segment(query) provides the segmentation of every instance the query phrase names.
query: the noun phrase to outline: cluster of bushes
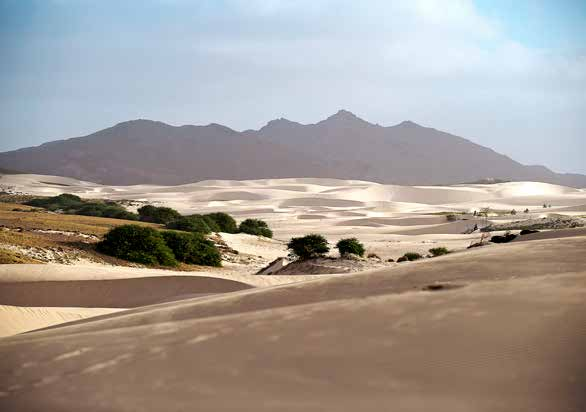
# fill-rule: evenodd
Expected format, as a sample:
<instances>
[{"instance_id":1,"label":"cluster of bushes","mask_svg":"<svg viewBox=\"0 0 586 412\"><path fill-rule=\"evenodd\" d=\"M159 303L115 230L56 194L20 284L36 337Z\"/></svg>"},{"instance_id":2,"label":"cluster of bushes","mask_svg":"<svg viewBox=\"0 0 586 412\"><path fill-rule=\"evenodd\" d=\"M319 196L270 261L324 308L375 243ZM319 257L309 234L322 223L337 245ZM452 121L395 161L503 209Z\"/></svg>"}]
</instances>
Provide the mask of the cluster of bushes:
<instances>
[{"instance_id":1,"label":"cluster of bushes","mask_svg":"<svg viewBox=\"0 0 586 412\"><path fill-rule=\"evenodd\" d=\"M183 216L177 211L171 208L148 205L143 206L134 213L128 211L117 203L109 201L103 202L93 202L85 201L76 195L68 194L63 194L48 198L36 198L24 203L30 206L44 208L51 211L60 211L71 214L141 221L165 225L169 229L178 230L195 233L207 234L213 232L236 233L244 233L272 238L273 234L266 222L256 219L246 219L238 225L231 215L221 212L211 213L202 215L198 214Z\"/></svg>"},{"instance_id":2,"label":"cluster of bushes","mask_svg":"<svg viewBox=\"0 0 586 412\"><path fill-rule=\"evenodd\" d=\"M130 212L115 202L91 202L82 200L80 197L70 194L63 194L48 198L34 198L24 204L35 207L40 207L52 211L61 211L68 214L102 217L129 220L139 220L138 215Z\"/></svg>"},{"instance_id":3,"label":"cluster of bushes","mask_svg":"<svg viewBox=\"0 0 586 412\"><path fill-rule=\"evenodd\" d=\"M397 262L412 261L418 260L423 258L424 257L420 254L415 252L407 252L397 260Z\"/></svg>"},{"instance_id":4,"label":"cluster of bushes","mask_svg":"<svg viewBox=\"0 0 586 412\"><path fill-rule=\"evenodd\" d=\"M166 224L172 221L180 218L181 216L177 211L171 208L167 207L157 207L150 205L145 205L137 210L140 220L146 222L157 223L162 224Z\"/></svg>"},{"instance_id":5,"label":"cluster of bushes","mask_svg":"<svg viewBox=\"0 0 586 412\"><path fill-rule=\"evenodd\" d=\"M158 231L152 228L135 225L124 225L112 229L105 235L103 240L96 245L99 252L125 260L150 265L177 266L179 262L209 266L221 266L221 256L215 245L198 233L187 233L168 231Z\"/></svg>"},{"instance_id":6,"label":"cluster of bushes","mask_svg":"<svg viewBox=\"0 0 586 412\"><path fill-rule=\"evenodd\" d=\"M290 258L303 260L321 257L328 253L330 249L327 240L322 235L316 234L311 234L301 237L292 238L287 245L290 252ZM365 253L364 245L355 238L346 238L338 241L336 245L341 257L348 257L352 255L363 257ZM413 252L407 252L396 261L398 262L413 261L425 258L421 254ZM451 252L446 247L437 247L429 249L430 257L435 257L445 255ZM380 259L376 254L370 253L367 258L373 258ZM389 263L395 260L388 259Z\"/></svg>"},{"instance_id":7,"label":"cluster of bushes","mask_svg":"<svg viewBox=\"0 0 586 412\"><path fill-rule=\"evenodd\" d=\"M138 214L141 221L163 224L169 229L205 234L213 232L236 233L244 233L272 238L273 234L266 222L256 219L246 219L238 225L232 216L226 213L219 212L204 214L196 214L185 216L180 215L176 210L166 207L158 207L150 205L146 205L138 209Z\"/></svg>"},{"instance_id":8,"label":"cluster of bushes","mask_svg":"<svg viewBox=\"0 0 586 412\"><path fill-rule=\"evenodd\" d=\"M297 259L303 260L321 257L325 256L330 250L327 240L324 236L317 234L310 234L305 236L292 238L289 242L287 246L290 251L290 258ZM364 245L355 238L347 238L339 240L336 245L341 257L347 257L351 255L364 256L365 250Z\"/></svg>"},{"instance_id":9,"label":"cluster of bushes","mask_svg":"<svg viewBox=\"0 0 586 412\"><path fill-rule=\"evenodd\" d=\"M264 221L257 219L247 219L240 223L238 230L239 232L254 235L267 237L272 239L273 234L268 225Z\"/></svg>"},{"instance_id":10,"label":"cluster of bushes","mask_svg":"<svg viewBox=\"0 0 586 412\"><path fill-rule=\"evenodd\" d=\"M408 252L396 260L398 261L396 262L415 261L425 257L419 253L413 252ZM428 250L429 254L427 257L436 257L448 254L452 252L445 247L435 247L437 248L432 248Z\"/></svg>"}]
</instances>

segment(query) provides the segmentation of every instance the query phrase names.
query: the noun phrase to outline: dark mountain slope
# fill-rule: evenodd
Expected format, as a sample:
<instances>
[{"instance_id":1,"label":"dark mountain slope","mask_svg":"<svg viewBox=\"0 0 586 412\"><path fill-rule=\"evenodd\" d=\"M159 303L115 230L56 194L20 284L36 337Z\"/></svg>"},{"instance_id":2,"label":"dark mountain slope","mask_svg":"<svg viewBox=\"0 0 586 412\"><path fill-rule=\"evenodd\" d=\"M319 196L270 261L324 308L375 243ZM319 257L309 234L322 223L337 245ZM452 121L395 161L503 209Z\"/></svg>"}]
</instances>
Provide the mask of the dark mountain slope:
<instances>
[{"instance_id":1,"label":"dark mountain slope","mask_svg":"<svg viewBox=\"0 0 586 412\"><path fill-rule=\"evenodd\" d=\"M220 125L174 127L160 122L145 120L128 121L84 137L52 142L39 146L0 154L0 167L28 171L36 173L60 175L107 184L172 184L187 183L207 179L240 179L298 177L326 177L369 180L387 183L416 185L431 184L450 184L489 178L508 180L531 180L586 188L586 176L575 174L557 174L542 166L525 166L505 156L465 139L408 121L389 127L371 124L346 111L342 110L317 124L304 125L284 119L273 120L257 131L238 132Z\"/></svg>"}]
</instances>

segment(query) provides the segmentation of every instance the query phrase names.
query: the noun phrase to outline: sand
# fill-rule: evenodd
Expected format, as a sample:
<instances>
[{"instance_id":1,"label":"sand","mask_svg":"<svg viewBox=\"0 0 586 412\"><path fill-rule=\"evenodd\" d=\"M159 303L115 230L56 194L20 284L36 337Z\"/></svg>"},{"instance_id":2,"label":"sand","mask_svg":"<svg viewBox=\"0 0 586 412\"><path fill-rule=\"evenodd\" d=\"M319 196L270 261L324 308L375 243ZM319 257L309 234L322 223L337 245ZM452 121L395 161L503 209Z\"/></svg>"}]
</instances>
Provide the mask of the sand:
<instances>
[{"instance_id":1,"label":"sand","mask_svg":"<svg viewBox=\"0 0 586 412\"><path fill-rule=\"evenodd\" d=\"M39 329L53 325L112 313L116 313L122 310L114 308L98 308L60 307L56 308L46 307L24 307L4 305L0 305L0 337L14 335L35 329Z\"/></svg>"},{"instance_id":2,"label":"sand","mask_svg":"<svg viewBox=\"0 0 586 412\"><path fill-rule=\"evenodd\" d=\"M272 240L241 234L220 234L229 246L255 259L249 266L227 262L222 269L203 268L193 272L83 264L67 265L0 265L0 364L0 410L21 411L171 411L196 410L289 411L354 410L441 411L586 411L586 355L586 229L549 231L523 236L508 244L466 249L481 235L462 233L484 220L471 217L451 223L440 212L470 212L487 206L498 210L488 221L498 223L559 213L574 216L585 215L586 190L533 182L423 187L394 186L354 180L320 179L274 179L243 181L209 181L177 186L105 186L66 178L34 175L0 175L0 185L4 190L42 195L75 193L83 197L133 200L175 207L183 213L229 212L239 220L251 217L267 220L276 235ZM409 251L426 254L430 247L444 246L454 251L451 255L351 274L254 276L258 265L286 255L286 242L292 237L314 232L323 233L332 244L342 237L359 237L369 253L394 259ZM504 215L505 210L530 208L529 214Z\"/></svg>"},{"instance_id":3,"label":"sand","mask_svg":"<svg viewBox=\"0 0 586 412\"><path fill-rule=\"evenodd\" d=\"M178 411L196 407L200 410L338 410L343 411L388 409L404 411L579 411L585 408L586 360L583 350L586 339L586 263L583 258L585 236L495 246L378 271L296 284L246 290L214 297L195 298L135 310L101 319L2 339L0 349L4 360L0 366L0 405L8 410L49 411L157 410ZM444 291L426 291L430 283L446 285Z\"/></svg>"},{"instance_id":4,"label":"sand","mask_svg":"<svg viewBox=\"0 0 586 412\"><path fill-rule=\"evenodd\" d=\"M251 217L267 220L274 232L277 244L262 244L256 241L242 241L235 237L231 246L242 252L265 257L269 261L286 254L284 243L292 237L314 232L324 234L332 243L351 234L358 237L365 243L367 250L378 254L385 258L396 258L407 251L427 252L430 243L456 250L465 249L478 236L461 234L474 227L475 219L446 224L445 217L429 213L460 211L468 212L486 207L502 210L530 210L529 214L518 214L516 218L534 218L553 213L579 215L586 200L586 190L535 182L516 182L486 185L422 186L417 187L380 184L371 182L352 180L301 178L230 181L211 180L176 186L137 185L133 186L105 186L62 177L35 175L1 175L0 187L18 192L42 195L54 195L65 192L73 193L88 199L103 198L145 201L172 207L183 213L204 213L218 211L231 213L239 220ZM543 209L543 203L551 204L553 208Z\"/></svg>"}]
</instances>

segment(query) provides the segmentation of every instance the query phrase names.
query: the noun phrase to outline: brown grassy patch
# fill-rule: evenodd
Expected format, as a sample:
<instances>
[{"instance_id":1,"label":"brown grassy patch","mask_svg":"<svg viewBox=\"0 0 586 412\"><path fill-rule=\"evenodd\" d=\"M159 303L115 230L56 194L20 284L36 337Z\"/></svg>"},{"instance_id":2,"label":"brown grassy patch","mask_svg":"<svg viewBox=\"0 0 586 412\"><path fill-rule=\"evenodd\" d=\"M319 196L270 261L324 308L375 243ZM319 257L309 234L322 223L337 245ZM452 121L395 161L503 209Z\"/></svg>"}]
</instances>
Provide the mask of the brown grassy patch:
<instances>
[{"instance_id":1,"label":"brown grassy patch","mask_svg":"<svg viewBox=\"0 0 586 412\"><path fill-rule=\"evenodd\" d=\"M9 250L4 249L0 248L0 264L23 264L27 263L38 264L43 263L36 260Z\"/></svg>"},{"instance_id":2,"label":"brown grassy patch","mask_svg":"<svg viewBox=\"0 0 586 412\"><path fill-rule=\"evenodd\" d=\"M0 233L0 244L6 244L25 247L47 248L52 247L54 248L64 246L61 242L49 236L33 232L18 232L10 230L2 230Z\"/></svg>"},{"instance_id":3,"label":"brown grassy patch","mask_svg":"<svg viewBox=\"0 0 586 412\"><path fill-rule=\"evenodd\" d=\"M0 203L0 226L4 226L10 228L21 228L27 230L37 229L48 230L55 230L85 233L100 236L108 232L111 228L127 224L134 224L156 228L161 228L161 225L143 222L135 221L87 216L60 214L42 211L15 211L12 209L26 209L28 206L11 203ZM29 207L29 210L34 209Z\"/></svg>"}]
</instances>

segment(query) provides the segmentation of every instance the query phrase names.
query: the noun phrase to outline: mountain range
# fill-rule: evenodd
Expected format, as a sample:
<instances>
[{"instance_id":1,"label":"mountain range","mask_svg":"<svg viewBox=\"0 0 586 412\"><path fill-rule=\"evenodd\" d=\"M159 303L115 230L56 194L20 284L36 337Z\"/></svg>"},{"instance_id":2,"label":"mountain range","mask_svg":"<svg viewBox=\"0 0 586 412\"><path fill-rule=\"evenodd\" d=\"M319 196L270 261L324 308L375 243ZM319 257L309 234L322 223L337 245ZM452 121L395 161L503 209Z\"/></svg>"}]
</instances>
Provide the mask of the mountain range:
<instances>
[{"instance_id":1,"label":"mountain range","mask_svg":"<svg viewBox=\"0 0 586 412\"><path fill-rule=\"evenodd\" d=\"M388 127L370 123L345 110L341 110L316 124L302 124L281 118L271 121L259 130L236 131L220 124L172 126L161 122L141 119L124 122L86 136L55 141L32 147L0 153L0 168L43 174L66 176L108 185L154 184L179 184L211 179L250 179L296 177L327 177L409 185L453 184L487 179L537 181L586 188L586 175L556 173L543 166L526 166L504 155L460 137L408 121Z\"/></svg>"}]
</instances>

